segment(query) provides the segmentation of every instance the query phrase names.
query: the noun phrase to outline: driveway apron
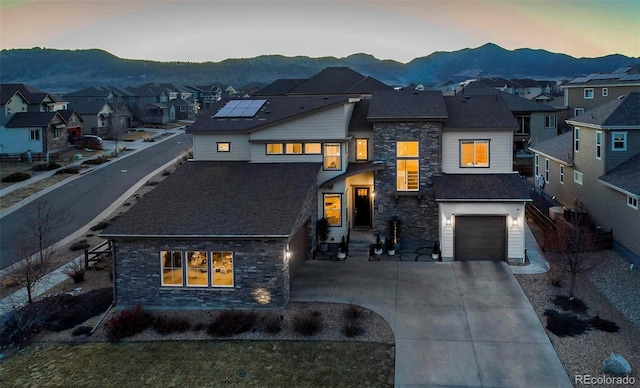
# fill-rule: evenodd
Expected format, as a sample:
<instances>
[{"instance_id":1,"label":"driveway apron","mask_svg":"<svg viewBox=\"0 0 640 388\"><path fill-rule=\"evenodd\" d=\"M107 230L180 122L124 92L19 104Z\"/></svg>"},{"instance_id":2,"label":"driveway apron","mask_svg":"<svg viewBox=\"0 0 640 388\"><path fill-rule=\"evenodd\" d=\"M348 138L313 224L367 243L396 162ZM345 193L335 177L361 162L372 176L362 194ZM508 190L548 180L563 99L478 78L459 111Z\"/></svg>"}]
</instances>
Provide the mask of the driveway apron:
<instances>
[{"instance_id":1,"label":"driveway apron","mask_svg":"<svg viewBox=\"0 0 640 388\"><path fill-rule=\"evenodd\" d=\"M356 304L372 310L384 317L393 330L396 342L395 387L455 386L460 387L572 387L570 381L541 323L508 265L502 262L391 262L385 261L371 262L361 257L351 257L345 261L307 261L292 283L291 301L311 301Z\"/></svg>"}]
</instances>

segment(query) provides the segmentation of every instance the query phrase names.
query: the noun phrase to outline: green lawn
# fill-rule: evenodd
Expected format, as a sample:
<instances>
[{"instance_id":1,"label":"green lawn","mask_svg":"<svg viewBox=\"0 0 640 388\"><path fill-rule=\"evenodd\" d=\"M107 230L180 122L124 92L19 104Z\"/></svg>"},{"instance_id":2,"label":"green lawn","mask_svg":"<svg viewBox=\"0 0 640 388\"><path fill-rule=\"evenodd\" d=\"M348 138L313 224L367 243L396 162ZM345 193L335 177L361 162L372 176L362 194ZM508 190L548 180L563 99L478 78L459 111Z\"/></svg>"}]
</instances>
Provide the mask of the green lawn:
<instances>
[{"instance_id":1,"label":"green lawn","mask_svg":"<svg viewBox=\"0 0 640 388\"><path fill-rule=\"evenodd\" d=\"M346 342L290 341L160 341L154 342L93 343L74 344L60 343L36 343L0 363L0 386L7 387L75 386L90 387L156 386L207 387L253 386L264 387L393 387L394 375L394 346L389 344Z\"/></svg>"}]
</instances>

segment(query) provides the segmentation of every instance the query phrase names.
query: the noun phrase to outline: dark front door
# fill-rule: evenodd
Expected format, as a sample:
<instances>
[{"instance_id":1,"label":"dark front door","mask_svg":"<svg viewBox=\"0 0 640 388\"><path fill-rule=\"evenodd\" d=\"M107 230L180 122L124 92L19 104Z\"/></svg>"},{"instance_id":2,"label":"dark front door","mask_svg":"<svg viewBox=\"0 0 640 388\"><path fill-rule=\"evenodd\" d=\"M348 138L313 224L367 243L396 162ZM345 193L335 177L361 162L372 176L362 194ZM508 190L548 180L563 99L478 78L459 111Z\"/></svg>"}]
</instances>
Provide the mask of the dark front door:
<instances>
[{"instance_id":1,"label":"dark front door","mask_svg":"<svg viewBox=\"0 0 640 388\"><path fill-rule=\"evenodd\" d=\"M371 227L371 211L370 192L370 188L366 187L354 187L355 194L354 207L354 227Z\"/></svg>"}]
</instances>

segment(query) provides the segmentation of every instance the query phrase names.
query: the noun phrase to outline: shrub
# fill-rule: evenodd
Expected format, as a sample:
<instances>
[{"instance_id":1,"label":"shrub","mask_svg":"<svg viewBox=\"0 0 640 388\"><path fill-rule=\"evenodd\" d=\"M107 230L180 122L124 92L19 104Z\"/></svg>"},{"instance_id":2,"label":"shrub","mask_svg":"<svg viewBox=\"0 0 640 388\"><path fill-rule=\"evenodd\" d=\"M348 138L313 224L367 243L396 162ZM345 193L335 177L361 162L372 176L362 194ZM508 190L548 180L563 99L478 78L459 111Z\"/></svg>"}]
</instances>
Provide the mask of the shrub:
<instances>
[{"instance_id":1,"label":"shrub","mask_svg":"<svg viewBox=\"0 0 640 388\"><path fill-rule=\"evenodd\" d=\"M563 295L556 295L553 300L554 305L561 308L564 311L569 311L577 313L582 314L586 312L588 308L585 303L581 300L577 298L573 298Z\"/></svg>"},{"instance_id":2,"label":"shrub","mask_svg":"<svg viewBox=\"0 0 640 388\"><path fill-rule=\"evenodd\" d=\"M619 330L619 326L615 322L605 319L600 318L598 314L596 316L590 319L589 322L594 329L606 332L613 333L617 333Z\"/></svg>"},{"instance_id":3,"label":"shrub","mask_svg":"<svg viewBox=\"0 0 640 388\"><path fill-rule=\"evenodd\" d=\"M83 262L74 260L67 267L64 271L64 274L68 276L75 281L73 283L79 283L84 281L85 279L86 270Z\"/></svg>"},{"instance_id":4,"label":"shrub","mask_svg":"<svg viewBox=\"0 0 640 388\"><path fill-rule=\"evenodd\" d=\"M573 314L563 313L553 310L547 309L544 314L547 318L547 329L559 337L574 336L586 333L590 328L589 322L581 320L580 318Z\"/></svg>"},{"instance_id":5,"label":"shrub","mask_svg":"<svg viewBox=\"0 0 640 388\"><path fill-rule=\"evenodd\" d=\"M18 173L13 173L5 177L0 180L1 182L10 183L20 182L31 178L31 175L27 173L17 172Z\"/></svg>"},{"instance_id":6,"label":"shrub","mask_svg":"<svg viewBox=\"0 0 640 388\"><path fill-rule=\"evenodd\" d=\"M90 228L91 231L96 231L104 229L110 225L110 224L108 221L104 220L95 225Z\"/></svg>"},{"instance_id":7,"label":"shrub","mask_svg":"<svg viewBox=\"0 0 640 388\"><path fill-rule=\"evenodd\" d=\"M157 316L154 318L152 327L158 334L164 335L176 332L180 332L181 333L189 329L191 325L187 319L183 318L174 318L164 315L160 316Z\"/></svg>"},{"instance_id":8,"label":"shrub","mask_svg":"<svg viewBox=\"0 0 640 388\"><path fill-rule=\"evenodd\" d=\"M293 327L296 332L306 336L310 336L314 334L322 329L322 322L320 314L318 311L303 310L294 315L293 320Z\"/></svg>"},{"instance_id":9,"label":"shrub","mask_svg":"<svg viewBox=\"0 0 640 388\"><path fill-rule=\"evenodd\" d=\"M110 160L107 158L102 157L93 159L86 160L82 163L84 164L89 165L99 165L107 162Z\"/></svg>"},{"instance_id":10,"label":"shrub","mask_svg":"<svg viewBox=\"0 0 640 388\"><path fill-rule=\"evenodd\" d=\"M148 186L155 186L159 184L159 182L157 181L149 181L145 184Z\"/></svg>"},{"instance_id":11,"label":"shrub","mask_svg":"<svg viewBox=\"0 0 640 388\"><path fill-rule=\"evenodd\" d=\"M343 324L342 331L345 336L350 337L358 336L364 332L363 328L358 323L354 322L347 322Z\"/></svg>"},{"instance_id":12,"label":"shrub","mask_svg":"<svg viewBox=\"0 0 640 388\"><path fill-rule=\"evenodd\" d=\"M71 251L75 251L82 250L89 248L90 246L85 239L84 239L72 244L69 248Z\"/></svg>"},{"instance_id":13,"label":"shrub","mask_svg":"<svg viewBox=\"0 0 640 388\"><path fill-rule=\"evenodd\" d=\"M224 310L217 314L217 315L212 323L207 327L207 333L213 336L229 336L251 330L254 325L256 317L255 313L235 310Z\"/></svg>"},{"instance_id":14,"label":"shrub","mask_svg":"<svg viewBox=\"0 0 640 388\"><path fill-rule=\"evenodd\" d=\"M55 162L52 161L47 164L38 164L33 166L32 169L34 171L49 171L54 170L61 167L61 165Z\"/></svg>"},{"instance_id":15,"label":"shrub","mask_svg":"<svg viewBox=\"0 0 640 388\"><path fill-rule=\"evenodd\" d=\"M282 329L282 318L279 314L273 313L269 313L264 319L264 331L272 334L279 333Z\"/></svg>"},{"instance_id":16,"label":"shrub","mask_svg":"<svg viewBox=\"0 0 640 388\"><path fill-rule=\"evenodd\" d=\"M150 327L154 318L139 305L136 306L122 311L107 321L104 329L108 340L113 342L118 341L126 337L135 335Z\"/></svg>"},{"instance_id":17,"label":"shrub","mask_svg":"<svg viewBox=\"0 0 640 388\"><path fill-rule=\"evenodd\" d=\"M54 175L71 174L78 174L80 170L79 169L78 167L71 167L67 168L64 168L57 171L56 172Z\"/></svg>"},{"instance_id":18,"label":"shrub","mask_svg":"<svg viewBox=\"0 0 640 388\"><path fill-rule=\"evenodd\" d=\"M164 176L169 176L172 172L169 170L164 170L162 174Z\"/></svg>"},{"instance_id":19,"label":"shrub","mask_svg":"<svg viewBox=\"0 0 640 388\"><path fill-rule=\"evenodd\" d=\"M345 308L343 312L345 318L352 320L354 320L359 319L362 315L363 312L361 308L355 305L351 304L346 307Z\"/></svg>"},{"instance_id":20,"label":"shrub","mask_svg":"<svg viewBox=\"0 0 640 388\"><path fill-rule=\"evenodd\" d=\"M88 326L78 326L72 331L72 335L74 336L87 335L87 336L91 334L92 328Z\"/></svg>"},{"instance_id":21,"label":"shrub","mask_svg":"<svg viewBox=\"0 0 640 388\"><path fill-rule=\"evenodd\" d=\"M55 302L57 308L54 313L50 316L46 322L46 328L53 331L60 331L72 328L92 317L104 313L109 307L113 300L113 289L110 287L104 287L74 296L63 294L56 297L46 298L51 300L57 298Z\"/></svg>"}]
</instances>

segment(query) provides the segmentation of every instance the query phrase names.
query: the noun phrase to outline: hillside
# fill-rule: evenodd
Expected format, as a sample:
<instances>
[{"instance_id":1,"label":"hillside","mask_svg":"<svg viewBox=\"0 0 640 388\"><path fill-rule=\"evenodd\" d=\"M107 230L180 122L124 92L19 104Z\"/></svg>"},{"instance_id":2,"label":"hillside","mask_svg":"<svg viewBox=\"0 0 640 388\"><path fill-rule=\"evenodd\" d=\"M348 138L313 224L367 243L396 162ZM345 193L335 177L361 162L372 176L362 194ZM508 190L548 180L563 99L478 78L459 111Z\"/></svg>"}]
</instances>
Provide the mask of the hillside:
<instances>
[{"instance_id":1,"label":"hillside","mask_svg":"<svg viewBox=\"0 0 640 388\"><path fill-rule=\"evenodd\" d=\"M361 53L342 58L329 57L313 58L303 56L289 57L274 55L242 59L229 59L219 62L194 63L190 62L163 62L122 59L100 49L82 50L63 50L36 48L4 50L0 51L0 83L25 83L44 90L61 92L80 89L89 86L111 85L116 86L134 86L148 82L169 82L192 85L216 84L222 86L232 85L237 88L249 84L265 85L279 78L306 78L329 66L347 66L365 75L371 76L391 85L404 85L412 83L421 83L432 85L452 79L456 80L481 76L501 76L507 78L528 78L567 79L595 72L609 71L640 61L621 55L613 55L597 58L578 58L546 51L529 49L507 50L490 43L480 47L449 52L437 52L414 60L406 64L389 60L380 60L370 55Z\"/></svg>"}]
</instances>

